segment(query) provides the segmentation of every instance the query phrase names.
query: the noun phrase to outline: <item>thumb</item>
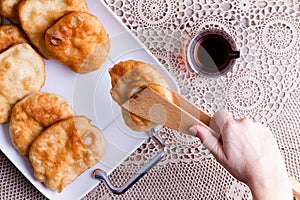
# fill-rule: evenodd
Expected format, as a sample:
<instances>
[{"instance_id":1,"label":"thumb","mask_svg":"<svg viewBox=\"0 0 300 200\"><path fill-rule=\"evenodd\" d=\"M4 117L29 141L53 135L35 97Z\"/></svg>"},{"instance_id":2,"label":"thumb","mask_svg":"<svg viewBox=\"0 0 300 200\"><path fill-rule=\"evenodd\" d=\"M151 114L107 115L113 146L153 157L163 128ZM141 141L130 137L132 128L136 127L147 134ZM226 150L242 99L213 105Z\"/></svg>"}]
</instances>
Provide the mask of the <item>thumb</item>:
<instances>
[{"instance_id":1,"label":"thumb","mask_svg":"<svg viewBox=\"0 0 300 200\"><path fill-rule=\"evenodd\" d=\"M203 144L214 156L217 160L220 160L224 155L224 154L221 143L218 140L218 139L213 136L208 129L200 125L193 125L189 130L196 135L200 139Z\"/></svg>"}]
</instances>

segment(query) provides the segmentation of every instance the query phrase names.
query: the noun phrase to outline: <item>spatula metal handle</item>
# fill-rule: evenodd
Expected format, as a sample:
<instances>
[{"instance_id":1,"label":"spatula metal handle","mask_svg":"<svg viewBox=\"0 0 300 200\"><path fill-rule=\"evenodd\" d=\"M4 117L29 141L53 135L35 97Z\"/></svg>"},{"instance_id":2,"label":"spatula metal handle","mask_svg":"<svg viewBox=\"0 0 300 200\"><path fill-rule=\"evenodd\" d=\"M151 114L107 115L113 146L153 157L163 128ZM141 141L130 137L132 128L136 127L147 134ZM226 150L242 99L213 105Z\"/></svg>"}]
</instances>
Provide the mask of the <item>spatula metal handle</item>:
<instances>
[{"instance_id":1,"label":"spatula metal handle","mask_svg":"<svg viewBox=\"0 0 300 200\"><path fill-rule=\"evenodd\" d=\"M93 178L100 180L105 182L111 191L115 194L122 194L124 193L141 178L152 168L164 157L165 153L164 149L165 145L163 141L157 134L153 134L151 137L160 145L161 149L157 155L153 158L146 164L132 177L122 186L120 187L116 187L113 185L106 172L100 169L98 169L94 170L93 174Z\"/></svg>"}]
</instances>

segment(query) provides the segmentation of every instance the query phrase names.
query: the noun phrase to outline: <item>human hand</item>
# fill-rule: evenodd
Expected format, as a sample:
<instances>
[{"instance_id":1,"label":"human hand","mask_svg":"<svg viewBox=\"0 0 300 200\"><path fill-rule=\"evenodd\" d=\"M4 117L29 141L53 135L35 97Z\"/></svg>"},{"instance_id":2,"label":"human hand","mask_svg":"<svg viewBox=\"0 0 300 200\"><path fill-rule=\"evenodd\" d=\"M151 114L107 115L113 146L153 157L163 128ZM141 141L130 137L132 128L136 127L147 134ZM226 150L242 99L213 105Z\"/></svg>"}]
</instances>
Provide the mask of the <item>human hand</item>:
<instances>
[{"instance_id":1,"label":"human hand","mask_svg":"<svg viewBox=\"0 0 300 200\"><path fill-rule=\"evenodd\" d=\"M279 150L276 142L270 130L259 123L248 119L242 119L236 120L231 117L231 115L224 110L220 110L214 115L214 119L220 131L222 142L221 142L212 135L207 128L197 125L191 127L190 131L194 133L211 152L219 163L225 167L234 177L248 185L252 193L254 200L275 199L281 200L286 199L292 199L292 191L283 159Z\"/></svg>"}]
</instances>

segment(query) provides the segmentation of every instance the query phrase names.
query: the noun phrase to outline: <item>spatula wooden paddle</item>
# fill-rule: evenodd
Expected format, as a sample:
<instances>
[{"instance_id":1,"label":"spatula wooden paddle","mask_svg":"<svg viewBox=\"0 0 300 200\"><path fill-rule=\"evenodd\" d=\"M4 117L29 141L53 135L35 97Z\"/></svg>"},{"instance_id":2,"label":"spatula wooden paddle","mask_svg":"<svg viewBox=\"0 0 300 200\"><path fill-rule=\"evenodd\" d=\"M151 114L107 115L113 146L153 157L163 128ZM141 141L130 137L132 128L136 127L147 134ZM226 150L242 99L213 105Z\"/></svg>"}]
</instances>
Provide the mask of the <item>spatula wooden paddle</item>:
<instances>
[{"instance_id":1,"label":"spatula wooden paddle","mask_svg":"<svg viewBox=\"0 0 300 200\"><path fill-rule=\"evenodd\" d=\"M134 114L140 117L150 121L170 128L190 135L194 135L188 129L193 125L199 124L208 128L217 139L219 135L216 131L209 127L211 119L209 115L187 100L180 95L173 91L172 91L175 103L170 102L169 100L165 98L160 95L155 91L148 87L141 91L136 94L123 104L122 107Z\"/></svg>"}]
</instances>

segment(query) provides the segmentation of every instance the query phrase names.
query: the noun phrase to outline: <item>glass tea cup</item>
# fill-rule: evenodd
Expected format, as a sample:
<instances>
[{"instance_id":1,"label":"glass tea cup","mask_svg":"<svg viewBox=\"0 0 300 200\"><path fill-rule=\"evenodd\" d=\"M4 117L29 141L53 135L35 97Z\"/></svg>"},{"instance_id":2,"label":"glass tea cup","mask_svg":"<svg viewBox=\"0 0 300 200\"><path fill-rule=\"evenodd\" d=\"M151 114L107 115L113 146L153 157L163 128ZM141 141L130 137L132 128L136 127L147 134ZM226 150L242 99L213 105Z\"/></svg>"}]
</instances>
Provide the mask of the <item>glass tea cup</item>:
<instances>
[{"instance_id":1,"label":"glass tea cup","mask_svg":"<svg viewBox=\"0 0 300 200\"><path fill-rule=\"evenodd\" d=\"M235 43L229 34L224 31L220 30L210 29L211 30L206 30L197 34L190 40L186 53L186 59L189 66L192 70L201 75L212 77L225 74L234 64L236 59L240 57L240 53L237 49Z\"/></svg>"}]
</instances>

